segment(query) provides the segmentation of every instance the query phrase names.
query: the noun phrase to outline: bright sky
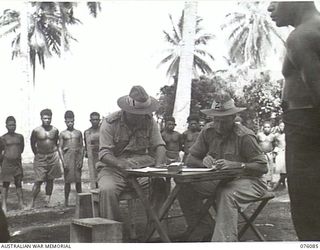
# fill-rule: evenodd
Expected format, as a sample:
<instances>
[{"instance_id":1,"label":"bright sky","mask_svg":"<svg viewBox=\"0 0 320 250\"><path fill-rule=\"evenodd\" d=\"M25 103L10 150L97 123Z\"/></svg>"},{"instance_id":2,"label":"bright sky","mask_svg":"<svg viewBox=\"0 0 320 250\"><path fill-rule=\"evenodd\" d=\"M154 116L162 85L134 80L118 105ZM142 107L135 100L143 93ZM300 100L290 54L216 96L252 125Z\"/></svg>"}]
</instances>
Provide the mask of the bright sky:
<instances>
[{"instance_id":1,"label":"bright sky","mask_svg":"<svg viewBox=\"0 0 320 250\"><path fill-rule=\"evenodd\" d=\"M171 82L166 77L166 65L157 68L158 63L164 58L163 50L167 48L167 44L164 40L162 30L170 30L171 25L168 16L170 12L175 19L179 18L184 5L184 1L102 1L102 11L96 19L88 14L88 10L83 2L77 8L75 14L84 24L71 28L72 35L77 38L78 42L71 45L71 51L65 56L65 60L57 58L48 58L45 70L37 69L35 93L33 97L33 112L28 114L31 118L31 128L40 124L39 111L47 107L53 110L53 124L60 130L65 129L63 115L67 108L75 111L76 121L75 127L83 131L90 126L89 115L92 111L99 111L103 116L118 110L117 101L118 97L128 94L132 85L138 84L144 86L149 94L155 96L159 93L159 88ZM26 89L22 87L21 60L11 60L10 38L0 38L0 45L1 89L2 97L0 101L3 108L0 114L0 133L6 133L4 121L7 115L16 115L18 125L17 132L25 125L18 117L26 116L26 105L23 99L26 95ZM205 31L216 35L215 40L209 44L207 50L215 56L216 60L212 66L216 69L226 67L221 57L226 54L227 50L224 33L219 30L226 14L232 12L238 8L235 1L198 1L198 15L204 19L203 26ZM22 1L0 1L0 11L6 8L20 8ZM63 87L65 89L67 106L63 107L62 94Z\"/></svg>"},{"instance_id":2,"label":"bright sky","mask_svg":"<svg viewBox=\"0 0 320 250\"><path fill-rule=\"evenodd\" d=\"M170 24L168 16L170 12L177 20L184 5L184 1L102 1L102 11L96 19L90 16L84 2L79 5L75 14L84 24L71 28L73 36L77 38L78 42L72 44L71 49L65 59L49 58L45 70L38 68L37 72L34 102L35 112L35 123L39 124L39 110L48 107L54 111L53 122L60 130L64 128L63 115L65 108L62 103L62 93L61 86L65 86L67 109L74 110L76 117L76 126L82 130L89 126L88 117L90 112L95 110L105 115L118 109L116 102L118 97L128 94L132 85L139 84L145 87L148 93L154 96L158 93L161 86L170 83L165 74L166 66L157 68L158 63L164 57L163 50L168 47L163 38L162 30L170 30ZM10 39L0 38L0 66L2 70L1 92L6 93L1 100L1 104L6 108L1 112L0 125L7 115L12 114L19 117L18 113L25 109L24 105L17 105L21 78L21 62L17 60L11 61ZM207 2L198 2L198 14L204 18L203 25L206 31L216 34L218 40L210 44L213 49L212 54L217 55L221 54L221 49L217 50L215 44L220 41L217 32L221 19L234 3L217 1ZM3 1L0 4L0 10L7 8L19 8L22 2L18 1L11 2ZM5 132L5 128L0 127L0 131ZM220 56L216 56L218 62Z\"/></svg>"}]
</instances>

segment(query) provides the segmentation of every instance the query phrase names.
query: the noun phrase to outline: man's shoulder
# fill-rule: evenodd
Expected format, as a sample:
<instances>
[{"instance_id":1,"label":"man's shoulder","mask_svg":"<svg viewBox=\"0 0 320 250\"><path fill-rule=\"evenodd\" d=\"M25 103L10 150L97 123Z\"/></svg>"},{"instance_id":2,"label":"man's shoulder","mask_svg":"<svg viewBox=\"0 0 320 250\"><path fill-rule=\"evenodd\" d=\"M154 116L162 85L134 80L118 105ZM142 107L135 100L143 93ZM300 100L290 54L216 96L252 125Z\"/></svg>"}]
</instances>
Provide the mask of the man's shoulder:
<instances>
[{"instance_id":1,"label":"man's shoulder","mask_svg":"<svg viewBox=\"0 0 320 250\"><path fill-rule=\"evenodd\" d=\"M105 118L105 120L107 123L111 123L115 122L115 121L120 119L122 115L122 112L121 111L117 111L109 115Z\"/></svg>"},{"instance_id":2,"label":"man's shoulder","mask_svg":"<svg viewBox=\"0 0 320 250\"><path fill-rule=\"evenodd\" d=\"M304 23L299 26L290 33L287 39L287 45L289 48L295 45L303 46L307 46L316 42L319 42L320 38L320 19L316 19L318 20L313 20Z\"/></svg>"},{"instance_id":3,"label":"man's shoulder","mask_svg":"<svg viewBox=\"0 0 320 250\"><path fill-rule=\"evenodd\" d=\"M250 129L246 127L243 125L239 124L235 124L234 129L234 133L235 131L236 135L242 137L247 135L254 136L255 136L254 132Z\"/></svg>"}]
</instances>

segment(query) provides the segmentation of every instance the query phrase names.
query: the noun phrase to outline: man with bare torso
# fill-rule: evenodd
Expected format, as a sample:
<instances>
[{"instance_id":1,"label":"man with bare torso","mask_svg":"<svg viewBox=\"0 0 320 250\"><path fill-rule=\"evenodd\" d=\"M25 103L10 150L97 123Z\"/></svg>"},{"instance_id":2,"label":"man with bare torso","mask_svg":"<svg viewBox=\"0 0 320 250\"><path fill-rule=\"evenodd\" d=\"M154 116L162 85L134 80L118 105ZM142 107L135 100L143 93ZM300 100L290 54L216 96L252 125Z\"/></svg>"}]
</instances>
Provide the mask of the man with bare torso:
<instances>
[{"instance_id":1,"label":"man with bare torso","mask_svg":"<svg viewBox=\"0 0 320 250\"><path fill-rule=\"evenodd\" d=\"M59 133L58 129L51 125L52 115L52 111L49 109L43 109L40 113L42 125L34 129L32 132L30 141L32 150L35 156L34 160L35 182L32 191L32 200L29 206L30 208L34 207L36 198L40 191L41 186L43 182L46 182L46 206L49 206L52 193L53 189L53 182L55 178L60 178L62 175L61 170L60 159L58 149L58 145Z\"/></svg>"},{"instance_id":2,"label":"man with bare torso","mask_svg":"<svg viewBox=\"0 0 320 250\"><path fill-rule=\"evenodd\" d=\"M59 146L60 154L62 159L62 163L64 171L64 177L65 185L64 189L65 193L65 206L69 206L69 196L71 188L71 183L75 183L77 193L82 193L81 180L81 174L83 163L83 156L84 152L83 143L83 139L81 131L74 129L74 113L71 111L65 111L65 121L67 129L61 132L59 138Z\"/></svg>"},{"instance_id":3,"label":"man with bare torso","mask_svg":"<svg viewBox=\"0 0 320 250\"><path fill-rule=\"evenodd\" d=\"M257 138L260 146L262 150L266 156L268 161L268 172L266 176L267 182L270 186L271 186L273 182L273 178L274 156L275 158L273 151L275 147L275 134L271 133L271 124L268 120L263 123L263 127L262 131L257 134Z\"/></svg>"},{"instance_id":4,"label":"man with bare torso","mask_svg":"<svg viewBox=\"0 0 320 250\"><path fill-rule=\"evenodd\" d=\"M306 241L320 241L320 137L320 22L320 14L316 8L314 2L308 1L304 2L274 2L270 3L268 10L272 19L278 27L287 26L292 26L295 28L288 37L286 43L286 49L287 53L284 60L282 71L285 81L282 98L283 116L283 120L285 125L286 157L286 165L288 184L288 188L291 204L291 209L292 219L299 239Z\"/></svg>"},{"instance_id":5,"label":"man with bare torso","mask_svg":"<svg viewBox=\"0 0 320 250\"><path fill-rule=\"evenodd\" d=\"M91 189L97 188L97 172L95 166L98 161L99 145L99 139L100 123L101 119L100 118L100 114L96 112L92 112L90 115L90 121L92 125L89 129L85 130L84 134L85 150L85 154L88 159L88 164L90 181L90 185Z\"/></svg>"},{"instance_id":6,"label":"man with bare torso","mask_svg":"<svg viewBox=\"0 0 320 250\"><path fill-rule=\"evenodd\" d=\"M15 183L18 202L20 209L24 208L23 201L22 183L23 173L21 158L21 155L24 150L24 138L21 134L15 133L16 127L16 121L13 116L9 116L6 120L6 126L8 133L4 134L0 139L0 154L2 159L1 174L1 178L3 182L2 195L2 208L5 213L7 212L7 202L9 186L11 181Z\"/></svg>"},{"instance_id":7,"label":"man with bare torso","mask_svg":"<svg viewBox=\"0 0 320 250\"><path fill-rule=\"evenodd\" d=\"M180 133L174 130L175 126L176 126L174 117L167 117L165 120L165 126L164 130L161 134L162 137L166 144L166 149L167 163L173 162L176 161L180 161L180 158L179 153L182 149L182 138Z\"/></svg>"}]
</instances>

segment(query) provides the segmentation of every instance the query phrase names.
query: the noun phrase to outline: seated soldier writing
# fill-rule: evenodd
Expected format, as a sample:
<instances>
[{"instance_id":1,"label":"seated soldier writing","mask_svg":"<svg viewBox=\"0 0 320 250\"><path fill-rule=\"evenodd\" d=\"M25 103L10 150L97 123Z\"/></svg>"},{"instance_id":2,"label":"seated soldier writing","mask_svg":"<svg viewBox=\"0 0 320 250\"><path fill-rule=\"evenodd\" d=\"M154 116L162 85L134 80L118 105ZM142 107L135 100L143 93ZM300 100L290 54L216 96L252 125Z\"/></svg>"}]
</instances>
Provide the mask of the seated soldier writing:
<instances>
[{"instance_id":1,"label":"seated soldier writing","mask_svg":"<svg viewBox=\"0 0 320 250\"><path fill-rule=\"evenodd\" d=\"M152 113L158 109L159 105L157 100L147 94L143 87L139 86L133 86L130 92L130 94L119 98L117 103L121 110L110 115L103 120L100 128L99 145L99 161L96 165L98 176L97 178L100 191L100 216L106 218L120 221L119 196L125 189L130 188L126 173L126 169L148 166L152 166L159 167L165 160L165 144L161 136L158 125L152 117ZM155 208L160 207L166 197L165 184L163 180L156 179L157 183L156 191L152 197ZM148 178L140 178L139 181L144 188L148 186Z\"/></svg>"},{"instance_id":2,"label":"seated soldier writing","mask_svg":"<svg viewBox=\"0 0 320 250\"><path fill-rule=\"evenodd\" d=\"M237 231L238 213L236 204L244 210L249 204L251 200L261 197L267 189L266 181L261 176L267 172L267 162L265 157L259 146L256 137L252 131L240 124L235 124L234 119L237 113L242 111L246 108L241 108L235 107L234 102L228 94L224 93L218 93L213 98L212 109L202 110L206 115L214 117L214 122L209 123L202 130L196 141L190 149L189 154L186 160L186 164L193 167L206 167L210 168L214 166L218 169L223 169L242 168L243 175L229 180L221 181L215 181L199 182L184 186L178 195L178 199L189 226L194 225L199 217L196 213L201 207L203 199L214 195L216 207L215 227L213 221L208 212L201 220L189 239L191 241L206 241L211 239L211 241L237 241Z\"/></svg>"}]
</instances>

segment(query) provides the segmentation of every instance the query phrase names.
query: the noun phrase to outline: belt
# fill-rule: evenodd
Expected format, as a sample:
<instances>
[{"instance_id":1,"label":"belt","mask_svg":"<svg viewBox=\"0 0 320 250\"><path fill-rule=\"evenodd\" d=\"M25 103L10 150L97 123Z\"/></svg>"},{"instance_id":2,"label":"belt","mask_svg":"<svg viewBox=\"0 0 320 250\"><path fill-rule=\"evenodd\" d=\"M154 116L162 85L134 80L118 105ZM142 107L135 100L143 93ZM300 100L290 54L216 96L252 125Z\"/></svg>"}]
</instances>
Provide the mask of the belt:
<instances>
[{"instance_id":1,"label":"belt","mask_svg":"<svg viewBox=\"0 0 320 250\"><path fill-rule=\"evenodd\" d=\"M293 101L283 101L281 105L283 109L283 110L287 110L304 109L311 109L315 107L311 104L309 104Z\"/></svg>"}]
</instances>

